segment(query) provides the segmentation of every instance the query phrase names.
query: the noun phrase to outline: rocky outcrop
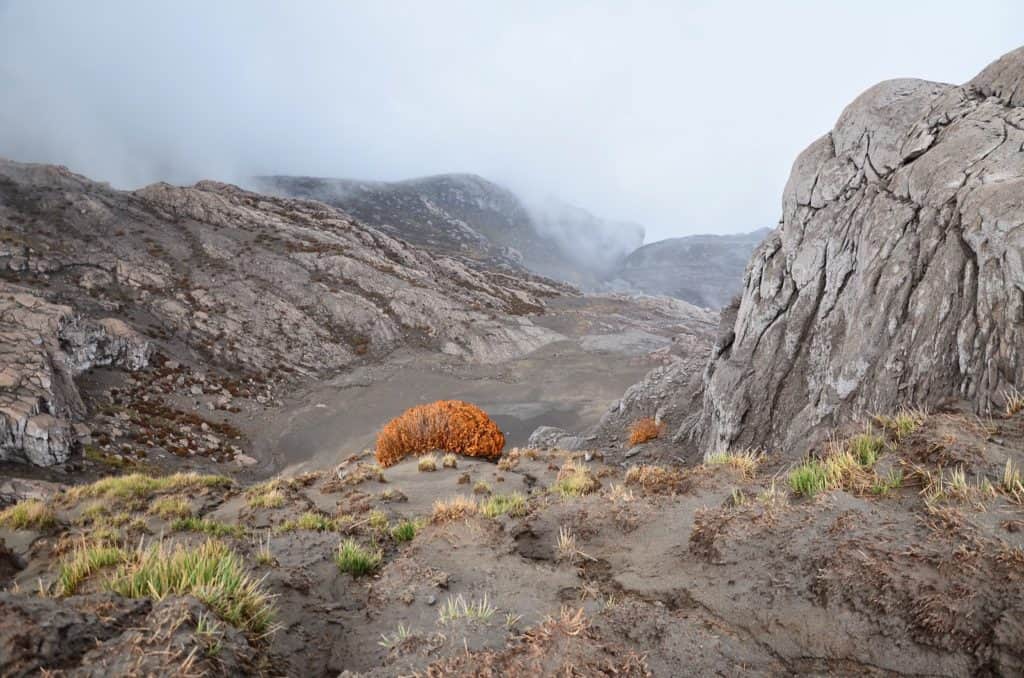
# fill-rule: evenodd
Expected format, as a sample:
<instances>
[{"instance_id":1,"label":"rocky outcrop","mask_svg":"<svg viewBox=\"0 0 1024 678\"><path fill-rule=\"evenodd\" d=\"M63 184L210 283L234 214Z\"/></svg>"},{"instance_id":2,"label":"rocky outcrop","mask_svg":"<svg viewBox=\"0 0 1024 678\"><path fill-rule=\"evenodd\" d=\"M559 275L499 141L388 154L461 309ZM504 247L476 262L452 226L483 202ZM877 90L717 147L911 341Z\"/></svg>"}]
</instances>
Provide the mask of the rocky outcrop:
<instances>
[{"instance_id":1,"label":"rocky outcrop","mask_svg":"<svg viewBox=\"0 0 1024 678\"><path fill-rule=\"evenodd\" d=\"M627 256L609 281L608 287L623 291L675 297L703 307L722 308L741 290L746 264L752 252L770 233L770 229L761 229L750 233L731 235L697 235L668 239L644 245Z\"/></svg>"},{"instance_id":2,"label":"rocky outcrop","mask_svg":"<svg viewBox=\"0 0 1024 678\"><path fill-rule=\"evenodd\" d=\"M704 452L736 446L763 446L795 456L803 452L822 425L832 427L865 412L889 411L901 405L935 406L950 399L966 399L980 413L1002 406L1005 391L1024 383L1024 47L1001 58L963 87L910 79L883 82L862 94L843 112L833 130L810 145L797 159L784 192L781 227L756 250L747 268L743 292L733 322L724 322L706 375L701 422L689 430Z\"/></svg>"},{"instance_id":3,"label":"rocky outcrop","mask_svg":"<svg viewBox=\"0 0 1024 678\"><path fill-rule=\"evenodd\" d=\"M74 377L95 366L116 366L131 370L147 366L151 348L149 343L122 321L112 318L89 321L75 314L70 307L52 304L30 293L28 289L0 283L0 320L4 328L0 336L0 461L25 461L40 465L53 465L68 460L75 440L71 421L84 415L84 407L74 382Z\"/></svg>"},{"instance_id":4,"label":"rocky outcrop","mask_svg":"<svg viewBox=\"0 0 1024 678\"><path fill-rule=\"evenodd\" d=\"M204 182L188 188L159 184L131 192L118 191L57 167L0 161L0 312L4 320L0 351L0 458L55 465L67 458L74 438L71 424L83 411L73 378L94 366L109 365L132 370L144 366L151 350L159 349L179 362L197 364L263 384L322 376L362 362L382 360L398 348L439 352L472 362L493 363L520 356L562 336L531 321L530 316L544 312L546 298L574 292L568 286L527 274L519 275L435 254L365 226L321 203L257 195L226 184Z\"/></svg>"},{"instance_id":5,"label":"rocky outcrop","mask_svg":"<svg viewBox=\"0 0 1024 678\"><path fill-rule=\"evenodd\" d=\"M443 255L462 257L523 274L526 270L589 288L597 286L629 252L642 244L645 230L639 225L603 220L582 209L551 199L527 203L507 189L476 175L446 174L390 183L309 177L271 176L252 179L254 189L274 195L313 199L338 208L363 223Z\"/></svg>"}]
</instances>

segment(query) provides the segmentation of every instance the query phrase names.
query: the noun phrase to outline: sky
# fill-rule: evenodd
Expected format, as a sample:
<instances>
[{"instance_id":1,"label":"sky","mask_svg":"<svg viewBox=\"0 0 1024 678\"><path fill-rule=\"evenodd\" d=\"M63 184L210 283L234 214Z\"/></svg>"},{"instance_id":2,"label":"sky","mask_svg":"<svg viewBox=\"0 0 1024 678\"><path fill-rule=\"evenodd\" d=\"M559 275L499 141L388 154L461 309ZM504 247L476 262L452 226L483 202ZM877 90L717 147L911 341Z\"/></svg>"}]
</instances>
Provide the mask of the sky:
<instances>
[{"instance_id":1,"label":"sky","mask_svg":"<svg viewBox=\"0 0 1024 678\"><path fill-rule=\"evenodd\" d=\"M387 180L453 172L477 173L526 195L552 195L605 217L641 223L652 240L694 233L734 233L775 225L780 215L782 189L797 153L832 126L845 105L869 85L897 76L963 83L1000 55L1024 43L1024 2L1009 0L619 2L532 1L328 2L196 2L0 0L0 157L57 164L128 189L161 180L187 184L206 177L241 183L253 174L294 174Z\"/></svg>"}]
</instances>

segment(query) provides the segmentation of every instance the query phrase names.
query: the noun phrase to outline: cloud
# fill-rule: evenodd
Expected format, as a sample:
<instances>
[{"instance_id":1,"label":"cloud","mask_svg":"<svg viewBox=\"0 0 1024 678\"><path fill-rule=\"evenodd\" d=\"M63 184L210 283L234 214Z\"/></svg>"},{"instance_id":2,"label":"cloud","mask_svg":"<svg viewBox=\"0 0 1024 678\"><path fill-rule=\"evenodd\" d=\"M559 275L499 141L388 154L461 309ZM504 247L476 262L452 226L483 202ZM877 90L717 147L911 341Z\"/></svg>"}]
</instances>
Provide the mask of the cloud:
<instances>
[{"instance_id":1,"label":"cloud","mask_svg":"<svg viewBox=\"0 0 1024 678\"><path fill-rule=\"evenodd\" d=\"M649 239L699 232L738 232L773 224L779 216L781 190L796 153L831 126L844 105L877 80L904 75L959 82L1016 45L1024 10L1016 0L912 3L712 2L618 3L570 2L293 3L181 1L161 4L110 0L94 5L40 1L0 3L0 156L59 164L127 188L163 179L184 184L204 177L237 181L251 174L301 174L389 180L446 172L474 172L527 193L556 195L602 216L646 225Z\"/></svg>"}]
</instances>

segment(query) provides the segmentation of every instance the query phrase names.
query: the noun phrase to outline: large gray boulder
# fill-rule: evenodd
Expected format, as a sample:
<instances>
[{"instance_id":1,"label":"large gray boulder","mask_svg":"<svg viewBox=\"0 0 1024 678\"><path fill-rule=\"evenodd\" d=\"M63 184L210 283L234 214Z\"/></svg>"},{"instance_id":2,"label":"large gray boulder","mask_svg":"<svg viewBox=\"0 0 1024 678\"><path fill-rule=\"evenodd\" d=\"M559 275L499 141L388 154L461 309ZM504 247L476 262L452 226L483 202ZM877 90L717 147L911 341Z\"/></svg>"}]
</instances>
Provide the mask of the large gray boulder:
<instances>
[{"instance_id":1,"label":"large gray boulder","mask_svg":"<svg viewBox=\"0 0 1024 678\"><path fill-rule=\"evenodd\" d=\"M832 131L815 141L797 158L784 193L781 227L756 250L746 270L743 293L732 322L724 323L705 376L702 416L689 432L704 453L729 447L764 446L792 455L801 454L820 432L867 412L885 412L904 405L934 406L951 399L965 399L981 413L1002 406L1005 391L1024 384L1024 51L1024 47L1006 55L962 87L917 80L891 80L870 88L845 109Z\"/></svg>"}]
</instances>

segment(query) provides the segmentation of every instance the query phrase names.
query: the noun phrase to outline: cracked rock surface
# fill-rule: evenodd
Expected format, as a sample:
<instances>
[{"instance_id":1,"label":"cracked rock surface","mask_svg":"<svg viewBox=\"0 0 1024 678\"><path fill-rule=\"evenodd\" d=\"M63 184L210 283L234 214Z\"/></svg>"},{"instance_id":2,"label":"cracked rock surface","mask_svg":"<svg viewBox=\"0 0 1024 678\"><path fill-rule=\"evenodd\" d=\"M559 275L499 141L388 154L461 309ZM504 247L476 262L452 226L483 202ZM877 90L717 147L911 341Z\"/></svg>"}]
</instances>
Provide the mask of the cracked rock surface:
<instances>
[{"instance_id":1,"label":"cracked rock surface","mask_svg":"<svg viewBox=\"0 0 1024 678\"><path fill-rule=\"evenodd\" d=\"M845 109L832 131L817 140L798 156L785 189L781 227L756 250L747 268L742 298L731 322L725 321L704 378L703 409L699 424L689 428L703 452L759 445L798 456L823 426L836 426L863 412L891 411L901 405L934 406L951 399L965 399L980 413L1002 406L1005 391L1024 382L1024 48L1004 56L963 86L912 80L891 80L870 88Z\"/></svg>"}]
</instances>

